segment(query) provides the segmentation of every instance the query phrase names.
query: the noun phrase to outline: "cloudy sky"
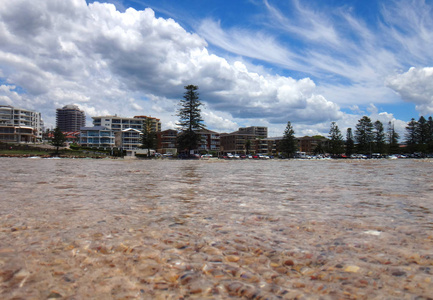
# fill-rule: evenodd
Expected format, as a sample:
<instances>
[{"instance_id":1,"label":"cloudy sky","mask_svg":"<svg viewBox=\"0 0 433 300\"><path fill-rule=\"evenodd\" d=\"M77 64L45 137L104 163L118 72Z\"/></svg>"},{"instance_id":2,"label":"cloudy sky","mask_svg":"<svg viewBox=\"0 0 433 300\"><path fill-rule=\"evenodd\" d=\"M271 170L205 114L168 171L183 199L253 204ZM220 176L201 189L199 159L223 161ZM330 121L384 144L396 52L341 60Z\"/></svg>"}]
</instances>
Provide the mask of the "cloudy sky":
<instances>
[{"instance_id":1,"label":"cloudy sky","mask_svg":"<svg viewBox=\"0 0 433 300\"><path fill-rule=\"evenodd\" d=\"M202 111L207 128L221 132L231 132L242 126L269 126L269 136L281 136L288 120L294 125L296 135L328 134L331 121L336 121L343 133L347 127L354 127L363 114L386 123L391 120L401 132L409 118L433 115L433 1L313 0L308 1L294 0L189 0L179 1L157 0L112 0L105 2L77 0L0 0L0 103L40 111L47 126L55 126L55 109L68 104L75 104L85 111L90 125L92 116L115 114L122 116L146 115L160 118L164 129L175 128L177 104L184 94L184 86L190 84L198 85L203 106Z\"/></svg>"}]
</instances>

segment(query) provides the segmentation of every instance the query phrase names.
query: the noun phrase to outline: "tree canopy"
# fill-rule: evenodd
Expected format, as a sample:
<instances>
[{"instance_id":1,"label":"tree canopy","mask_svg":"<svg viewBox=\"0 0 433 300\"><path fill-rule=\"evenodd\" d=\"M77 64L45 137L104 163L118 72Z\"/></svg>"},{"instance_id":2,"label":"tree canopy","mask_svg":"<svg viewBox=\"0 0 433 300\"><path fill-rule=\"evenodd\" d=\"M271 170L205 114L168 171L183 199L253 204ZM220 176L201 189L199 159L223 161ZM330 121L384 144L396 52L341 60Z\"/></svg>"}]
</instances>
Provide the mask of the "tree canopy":
<instances>
[{"instance_id":1,"label":"tree canopy","mask_svg":"<svg viewBox=\"0 0 433 300\"><path fill-rule=\"evenodd\" d=\"M56 154L57 156L59 152L59 148L64 146L65 145L66 137L58 127L54 128L53 137L51 140L51 144L55 147L56 147Z\"/></svg>"},{"instance_id":2,"label":"tree canopy","mask_svg":"<svg viewBox=\"0 0 433 300\"><path fill-rule=\"evenodd\" d=\"M198 86L192 85L188 85L184 87L186 90L183 97L179 102L180 107L177 113L179 120L177 124L181 131L178 137L178 145L180 151L188 150L188 154L190 154L191 150L196 149L198 146L200 139L200 135L195 132L196 131L205 128L201 115L201 111L200 107L202 104L199 99Z\"/></svg>"},{"instance_id":3,"label":"tree canopy","mask_svg":"<svg viewBox=\"0 0 433 300\"><path fill-rule=\"evenodd\" d=\"M399 147L398 143L399 135L395 130L394 125L391 121L389 121L388 126L388 132L387 136L388 146L388 153L393 154L397 154L399 151Z\"/></svg>"},{"instance_id":4,"label":"tree canopy","mask_svg":"<svg viewBox=\"0 0 433 300\"><path fill-rule=\"evenodd\" d=\"M357 144L357 150L361 153L370 153L371 155L372 148L372 144L374 136L373 133L373 126L372 122L370 118L366 116L363 116L358 122L356 126L355 133L355 140Z\"/></svg>"},{"instance_id":5,"label":"tree canopy","mask_svg":"<svg viewBox=\"0 0 433 300\"><path fill-rule=\"evenodd\" d=\"M352 128L347 128L346 135L346 154L347 156L351 156L353 154L354 146L354 141L353 137Z\"/></svg>"},{"instance_id":6,"label":"tree canopy","mask_svg":"<svg viewBox=\"0 0 433 300\"><path fill-rule=\"evenodd\" d=\"M383 124L381 121L377 120L373 125L373 135L374 147L374 151L378 153L384 153L385 151L385 144L386 140L384 128Z\"/></svg>"},{"instance_id":7,"label":"tree canopy","mask_svg":"<svg viewBox=\"0 0 433 300\"><path fill-rule=\"evenodd\" d=\"M297 142L295 137L295 133L290 121L289 120L285 129L283 137L280 143L280 151L285 154L289 157L293 157L293 156L297 149Z\"/></svg>"},{"instance_id":8,"label":"tree canopy","mask_svg":"<svg viewBox=\"0 0 433 300\"><path fill-rule=\"evenodd\" d=\"M157 133L152 130L152 121L150 118L146 118L143 122L143 125L141 139L141 148L143 149L147 149L147 156L150 157L150 150L156 146L156 134Z\"/></svg>"},{"instance_id":9,"label":"tree canopy","mask_svg":"<svg viewBox=\"0 0 433 300\"><path fill-rule=\"evenodd\" d=\"M343 137L340 130L337 125L336 122L331 122L331 127L329 132L329 136L328 136L330 140L329 145L329 152L333 154L333 155L337 155L343 153L344 151L344 144Z\"/></svg>"}]
</instances>

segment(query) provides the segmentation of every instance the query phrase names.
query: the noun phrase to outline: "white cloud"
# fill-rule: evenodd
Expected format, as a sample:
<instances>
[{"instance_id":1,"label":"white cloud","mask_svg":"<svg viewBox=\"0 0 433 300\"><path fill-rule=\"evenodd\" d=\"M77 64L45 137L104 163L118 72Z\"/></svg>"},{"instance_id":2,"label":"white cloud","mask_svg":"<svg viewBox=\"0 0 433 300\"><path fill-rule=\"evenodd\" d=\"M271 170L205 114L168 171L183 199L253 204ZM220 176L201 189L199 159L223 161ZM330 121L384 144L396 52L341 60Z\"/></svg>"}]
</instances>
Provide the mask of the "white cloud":
<instances>
[{"instance_id":1,"label":"white cloud","mask_svg":"<svg viewBox=\"0 0 433 300\"><path fill-rule=\"evenodd\" d=\"M17 87L13 86L5 85L0 85L0 103L3 103L7 105L13 105L11 104L20 102L21 98L17 92L13 90Z\"/></svg>"},{"instance_id":2,"label":"white cloud","mask_svg":"<svg viewBox=\"0 0 433 300\"><path fill-rule=\"evenodd\" d=\"M196 34L188 32L172 19L156 18L151 8L140 11L130 8L121 13L111 4L97 2L87 5L84 0L65 0L60 3L55 0L16 0L3 3L0 15L0 36L4 42L0 44L0 73L6 82L20 87L23 91L21 101L3 98L4 103L21 103L41 111L48 124L54 125L55 109L74 102L84 109L89 117L104 114L116 114L124 116L151 115L161 119L165 129L176 122L176 104L183 94L183 86L191 83L198 85L201 99L206 104L209 127L225 129L235 128L240 119L268 119L271 124L286 123L288 119L312 124L341 117L338 105L321 96L312 80L308 78L298 80L288 77L271 75L257 68L260 73L253 72L240 60L233 63L208 52L206 41ZM272 39L258 33L259 39L244 40L243 51L253 48L261 55L268 53L267 44L272 44ZM274 47L272 53L284 61L287 57L287 51L281 47ZM235 37L222 33L221 43L232 43Z\"/></svg>"},{"instance_id":3,"label":"white cloud","mask_svg":"<svg viewBox=\"0 0 433 300\"><path fill-rule=\"evenodd\" d=\"M319 11L316 3L296 1L285 3L264 1L266 9L260 19L262 21L260 34L253 30L242 27L232 27L224 30L219 22L204 20L198 28L198 32L210 43L235 54L260 60L273 65L279 65L286 69L310 74L317 78L320 91L327 99L344 107L349 107L354 104L367 105L371 102L380 103L394 103L399 100L387 87L385 79L397 70L411 66L425 66L432 63L431 56L426 55L426 49L433 49L433 29L432 6L421 0L393 1L386 4L376 3L380 12L375 22L368 22L359 17L352 7L344 3L339 7L332 5L323 5ZM250 41L254 41L254 46L250 46Z\"/></svg>"},{"instance_id":4,"label":"white cloud","mask_svg":"<svg viewBox=\"0 0 433 300\"><path fill-rule=\"evenodd\" d=\"M178 100L182 98L184 85L195 84L199 86L200 97L206 108L203 113L209 129L224 131L236 130L239 126L256 125L269 126L273 136L281 135L289 119L300 133L327 132L331 120L353 127L359 115L348 115L341 112L339 107L374 103L396 100L383 83L390 70L401 69L403 55L410 53L422 53L415 46L418 41L422 46L429 45L431 22L420 22L419 26L408 18L412 34L419 28L424 28L410 46L397 56L391 53L381 40L390 29L397 28L391 13L382 34L375 36L368 25L357 19L347 10L336 11L339 23L324 13L319 13L295 3L296 18L292 20L266 2L270 15L277 21L266 26L279 26L281 32L288 32L297 36L299 41L324 45L320 50L287 47L276 35L269 35L264 25L262 31L254 32L241 28L231 28L225 31L218 22L205 18L195 34L188 32L172 19L157 18L151 8L140 11L130 8L119 12L113 4L99 3L86 4L84 0L16 0L3 2L0 12L0 73L0 104L9 104L40 111L48 125L54 125L56 108L69 104L77 104L90 116L112 114L125 116L150 115L161 119L164 129L173 128L177 122L176 112ZM351 87L339 82L320 83L310 78L297 79L275 75L264 67L252 65L246 58L260 59L287 68L320 76L327 74L326 78L344 78L351 82ZM208 52L208 42L241 56L240 59L224 58ZM353 45L347 42L348 36L341 29L341 22L352 28L357 39ZM405 39L409 33L396 31L392 40L388 40L388 45L396 45ZM429 111L432 103L415 97L417 108ZM401 89L393 88L402 95L409 87L403 84ZM404 79L397 77L392 82Z\"/></svg>"},{"instance_id":5,"label":"white cloud","mask_svg":"<svg viewBox=\"0 0 433 300\"><path fill-rule=\"evenodd\" d=\"M232 132L237 130L240 126L236 123L231 120L230 116L223 117L223 116L218 115L215 113L210 111L210 112L203 111L202 114L204 119L204 123L210 128L218 132Z\"/></svg>"},{"instance_id":6,"label":"white cloud","mask_svg":"<svg viewBox=\"0 0 433 300\"><path fill-rule=\"evenodd\" d=\"M388 86L400 95L403 100L416 104L416 109L422 114L428 115L433 113L433 67L417 68L412 67L407 72L393 76L388 79Z\"/></svg>"}]
</instances>

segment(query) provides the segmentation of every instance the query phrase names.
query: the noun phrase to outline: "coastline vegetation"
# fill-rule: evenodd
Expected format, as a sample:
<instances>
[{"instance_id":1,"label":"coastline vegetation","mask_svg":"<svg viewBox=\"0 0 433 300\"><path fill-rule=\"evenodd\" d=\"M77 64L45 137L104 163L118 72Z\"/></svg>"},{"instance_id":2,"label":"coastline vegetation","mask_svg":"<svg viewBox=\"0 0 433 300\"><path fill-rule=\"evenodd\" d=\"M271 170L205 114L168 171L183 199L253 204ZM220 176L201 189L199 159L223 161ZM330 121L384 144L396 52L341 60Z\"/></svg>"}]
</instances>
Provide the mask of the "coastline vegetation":
<instances>
[{"instance_id":1,"label":"coastline vegetation","mask_svg":"<svg viewBox=\"0 0 433 300\"><path fill-rule=\"evenodd\" d=\"M63 149L59 149L57 155L54 146L45 145L23 144L13 144L0 142L0 157L36 157L47 158L56 156L64 158L103 158L110 157L110 151L106 150L94 149L84 149L78 146L71 145L69 149L65 148Z\"/></svg>"}]
</instances>

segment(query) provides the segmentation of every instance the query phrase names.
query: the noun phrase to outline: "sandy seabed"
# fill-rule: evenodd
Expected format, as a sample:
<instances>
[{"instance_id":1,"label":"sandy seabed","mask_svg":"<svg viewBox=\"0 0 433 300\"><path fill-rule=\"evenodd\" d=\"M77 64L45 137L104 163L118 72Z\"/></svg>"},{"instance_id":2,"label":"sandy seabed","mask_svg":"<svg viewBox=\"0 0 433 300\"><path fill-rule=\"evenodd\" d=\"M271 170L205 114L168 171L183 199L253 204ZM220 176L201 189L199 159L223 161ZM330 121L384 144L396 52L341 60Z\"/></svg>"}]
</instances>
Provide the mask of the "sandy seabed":
<instances>
[{"instance_id":1,"label":"sandy seabed","mask_svg":"<svg viewBox=\"0 0 433 300\"><path fill-rule=\"evenodd\" d=\"M0 180L0 299L311 299L432 299L433 293L433 185L430 172L433 162L429 160L311 161L166 161L58 160L2 158Z\"/></svg>"}]
</instances>

